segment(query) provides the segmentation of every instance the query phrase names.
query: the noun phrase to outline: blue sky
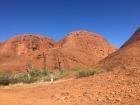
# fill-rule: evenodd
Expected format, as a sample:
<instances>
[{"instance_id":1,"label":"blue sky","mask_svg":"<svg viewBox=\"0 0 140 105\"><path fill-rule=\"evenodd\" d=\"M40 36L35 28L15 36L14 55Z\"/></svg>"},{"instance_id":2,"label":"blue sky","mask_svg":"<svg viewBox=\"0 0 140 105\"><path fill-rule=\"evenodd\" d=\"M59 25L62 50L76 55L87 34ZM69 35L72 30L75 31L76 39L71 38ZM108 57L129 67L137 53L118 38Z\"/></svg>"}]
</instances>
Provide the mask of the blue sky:
<instances>
[{"instance_id":1,"label":"blue sky","mask_svg":"<svg viewBox=\"0 0 140 105\"><path fill-rule=\"evenodd\" d=\"M16 34L32 33L37 34L41 34L57 41L62 38L68 33L72 31L81 30L85 30L95 32L101 35L107 40L111 43L119 47L131 36L138 26L140 26L140 0L0 0L0 41L4 41L13 36Z\"/></svg>"}]
</instances>

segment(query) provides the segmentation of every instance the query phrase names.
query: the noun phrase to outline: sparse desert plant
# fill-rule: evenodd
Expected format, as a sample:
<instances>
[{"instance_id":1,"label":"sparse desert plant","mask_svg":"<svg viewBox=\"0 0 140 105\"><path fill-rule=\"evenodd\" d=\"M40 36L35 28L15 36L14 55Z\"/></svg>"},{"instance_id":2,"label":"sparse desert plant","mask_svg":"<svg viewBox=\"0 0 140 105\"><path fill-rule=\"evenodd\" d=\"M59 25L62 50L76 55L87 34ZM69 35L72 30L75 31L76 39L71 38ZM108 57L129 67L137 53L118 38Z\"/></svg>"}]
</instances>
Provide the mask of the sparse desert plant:
<instances>
[{"instance_id":1,"label":"sparse desert plant","mask_svg":"<svg viewBox=\"0 0 140 105\"><path fill-rule=\"evenodd\" d=\"M96 74L96 71L92 70L94 71L88 70L82 70L78 72L78 77L77 75L78 78L82 77L86 77Z\"/></svg>"},{"instance_id":2,"label":"sparse desert plant","mask_svg":"<svg viewBox=\"0 0 140 105\"><path fill-rule=\"evenodd\" d=\"M4 73L0 73L0 85L6 85L18 83L30 83L39 82L50 81L51 79L51 75L53 75L53 80L57 80L63 77L65 73L65 72L61 70L62 71L56 72L54 72L54 73L47 70L48 69L42 70L32 69L34 70L28 71L30 72L15 73L9 73L11 72Z\"/></svg>"},{"instance_id":3,"label":"sparse desert plant","mask_svg":"<svg viewBox=\"0 0 140 105\"><path fill-rule=\"evenodd\" d=\"M9 78L10 79L9 75L6 73L0 73L0 85L9 85L10 82Z\"/></svg>"},{"instance_id":4,"label":"sparse desert plant","mask_svg":"<svg viewBox=\"0 0 140 105\"><path fill-rule=\"evenodd\" d=\"M18 83L31 83L32 82L30 76L29 78L29 74L27 73L15 73L15 78L14 78L17 84Z\"/></svg>"},{"instance_id":5,"label":"sparse desert plant","mask_svg":"<svg viewBox=\"0 0 140 105\"><path fill-rule=\"evenodd\" d=\"M7 72L3 73L1 71L0 76L0 85L6 85L20 83L29 83L40 82L51 81L53 78L53 81L57 80L70 75L72 74L72 76L75 76L79 78L82 77L86 77L97 74L103 72L107 71L106 70L101 68L98 68L90 70L82 70L79 68L74 68L76 69L68 70L61 70L57 72L50 72L50 71L46 69L40 70L34 69L28 72L16 73L8 73L10 72L6 73Z\"/></svg>"},{"instance_id":6,"label":"sparse desert plant","mask_svg":"<svg viewBox=\"0 0 140 105\"><path fill-rule=\"evenodd\" d=\"M15 78L15 77L14 73L6 73L2 72L4 73L0 73L0 85L7 85L16 83L17 81Z\"/></svg>"},{"instance_id":7,"label":"sparse desert plant","mask_svg":"<svg viewBox=\"0 0 140 105\"><path fill-rule=\"evenodd\" d=\"M60 70L60 71L52 74L55 81L56 80L57 80L65 76L66 72L65 70Z\"/></svg>"},{"instance_id":8,"label":"sparse desert plant","mask_svg":"<svg viewBox=\"0 0 140 105\"><path fill-rule=\"evenodd\" d=\"M97 74L101 73L106 71L106 69L100 68L93 68L95 69L87 70L81 70L77 72L77 76L78 78L82 77L86 77Z\"/></svg>"}]
</instances>

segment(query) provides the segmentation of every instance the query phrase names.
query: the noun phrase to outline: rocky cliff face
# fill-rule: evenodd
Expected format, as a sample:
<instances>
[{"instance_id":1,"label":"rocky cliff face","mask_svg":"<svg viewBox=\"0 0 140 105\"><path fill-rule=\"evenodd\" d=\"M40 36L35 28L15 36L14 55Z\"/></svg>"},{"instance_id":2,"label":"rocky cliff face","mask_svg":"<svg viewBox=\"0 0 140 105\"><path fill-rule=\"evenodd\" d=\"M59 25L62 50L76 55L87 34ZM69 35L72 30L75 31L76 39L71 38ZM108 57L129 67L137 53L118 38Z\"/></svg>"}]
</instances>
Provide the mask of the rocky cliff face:
<instances>
[{"instance_id":1,"label":"rocky cliff face","mask_svg":"<svg viewBox=\"0 0 140 105\"><path fill-rule=\"evenodd\" d=\"M7 55L11 55L9 56L16 55L21 55L28 54L38 51L44 50L50 48L54 46L54 42L51 40L47 38L37 35L32 35L27 34L23 35L19 35L12 38L3 43L3 46L1 48L0 54Z\"/></svg>"},{"instance_id":2,"label":"rocky cliff face","mask_svg":"<svg viewBox=\"0 0 140 105\"><path fill-rule=\"evenodd\" d=\"M129 40L127 41L123 44L121 48L128 46L131 44L135 43L139 44L140 42L140 26L136 31L131 37L132 38L127 39Z\"/></svg>"},{"instance_id":3,"label":"rocky cliff face","mask_svg":"<svg viewBox=\"0 0 140 105\"><path fill-rule=\"evenodd\" d=\"M140 69L140 29L139 27L136 31L128 41L124 43L124 45L117 51L113 53L106 58L100 62L101 65L108 68L112 69L131 70L136 69Z\"/></svg>"},{"instance_id":4,"label":"rocky cliff face","mask_svg":"<svg viewBox=\"0 0 140 105\"><path fill-rule=\"evenodd\" d=\"M72 32L70 33L64 38L60 41L59 40L58 45L62 53L66 56L69 67L74 67L78 66L84 68L89 67L89 68L96 64L99 61L107 56L111 53L115 51L117 49L112 45L111 45L104 39L100 36L95 33L84 31L75 31L77 32Z\"/></svg>"},{"instance_id":5,"label":"rocky cliff face","mask_svg":"<svg viewBox=\"0 0 140 105\"><path fill-rule=\"evenodd\" d=\"M53 41L48 38L42 36L36 35L30 34L32 35L27 34L21 35L16 36L0 44L0 68L1 70L5 70L12 71L10 70L25 71L26 69L28 64L30 64L35 68L46 68L46 67L51 70L69 69L72 68L76 67L87 68L91 68L98 62L116 50L116 48L108 43L107 41L100 36L94 33L85 31L75 31L77 32L72 32L70 33L64 38L58 42Z\"/></svg>"}]
</instances>

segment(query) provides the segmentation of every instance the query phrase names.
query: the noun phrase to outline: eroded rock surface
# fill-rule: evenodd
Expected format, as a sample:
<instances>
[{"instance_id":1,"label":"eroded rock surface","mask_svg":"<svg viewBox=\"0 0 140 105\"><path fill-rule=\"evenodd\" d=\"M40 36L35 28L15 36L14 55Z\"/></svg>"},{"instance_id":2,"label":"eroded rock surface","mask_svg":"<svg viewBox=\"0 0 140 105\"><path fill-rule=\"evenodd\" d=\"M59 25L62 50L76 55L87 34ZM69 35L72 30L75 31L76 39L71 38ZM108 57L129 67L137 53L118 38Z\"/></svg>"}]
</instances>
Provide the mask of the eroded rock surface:
<instances>
[{"instance_id":1,"label":"eroded rock surface","mask_svg":"<svg viewBox=\"0 0 140 105\"><path fill-rule=\"evenodd\" d=\"M139 72L136 70L140 69L140 29L139 27L136 31L128 41L127 40L125 44L124 42L124 45L117 51L113 53L106 58L100 62L100 66L101 65L110 69L121 69L129 71L129 70L134 72L135 71Z\"/></svg>"},{"instance_id":2,"label":"eroded rock surface","mask_svg":"<svg viewBox=\"0 0 140 105\"><path fill-rule=\"evenodd\" d=\"M27 65L30 64L35 68L43 68L47 67L48 69L53 70L67 69L76 67L87 68L91 68L98 62L102 59L109 55L111 53L115 51L117 49L112 45L111 45L103 38L95 33L84 31L75 31L77 32L72 32L70 33L64 38L58 42L54 42L54 41L48 38L39 35L29 34L18 35L0 44L0 69L3 70L9 70L7 71L15 70L19 71L21 70L25 70Z\"/></svg>"}]
</instances>

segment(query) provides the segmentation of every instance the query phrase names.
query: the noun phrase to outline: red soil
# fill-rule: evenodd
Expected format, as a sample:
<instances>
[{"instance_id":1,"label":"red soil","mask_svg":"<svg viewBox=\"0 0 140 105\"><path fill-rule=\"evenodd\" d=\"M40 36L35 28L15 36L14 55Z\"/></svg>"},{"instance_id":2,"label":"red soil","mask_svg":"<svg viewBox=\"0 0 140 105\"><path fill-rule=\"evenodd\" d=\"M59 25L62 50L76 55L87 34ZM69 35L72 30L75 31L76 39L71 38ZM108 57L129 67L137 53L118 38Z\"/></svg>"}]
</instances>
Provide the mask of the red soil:
<instances>
[{"instance_id":1,"label":"red soil","mask_svg":"<svg viewBox=\"0 0 140 105\"><path fill-rule=\"evenodd\" d=\"M26 85L17 86L5 87L1 87L0 90L0 105L140 105L140 76L136 74L129 74L119 73L115 71L111 72L109 72L101 74L95 75L97 76L83 78L79 79L74 79L62 82L54 83L53 85L45 83Z\"/></svg>"}]
</instances>

